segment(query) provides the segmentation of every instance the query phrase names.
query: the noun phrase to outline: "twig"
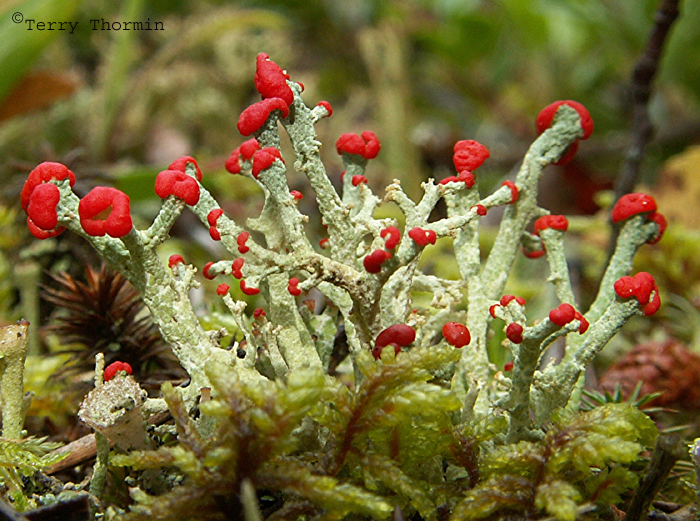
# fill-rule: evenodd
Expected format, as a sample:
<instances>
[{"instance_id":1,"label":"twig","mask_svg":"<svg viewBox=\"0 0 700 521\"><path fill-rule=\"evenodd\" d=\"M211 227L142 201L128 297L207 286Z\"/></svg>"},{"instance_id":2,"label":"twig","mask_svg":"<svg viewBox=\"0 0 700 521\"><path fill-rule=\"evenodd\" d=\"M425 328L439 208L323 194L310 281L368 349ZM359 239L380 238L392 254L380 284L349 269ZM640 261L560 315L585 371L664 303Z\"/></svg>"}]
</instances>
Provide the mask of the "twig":
<instances>
[{"instance_id":1,"label":"twig","mask_svg":"<svg viewBox=\"0 0 700 521\"><path fill-rule=\"evenodd\" d=\"M655 14L655 24L644 51L637 63L632 73L632 102L631 141L627 150L625 160L615 186L615 201L632 191L638 180L645 147L651 138L654 130L648 114L648 103L652 92L653 82L661 60L663 48L671 27L679 15L679 0L662 0ZM609 251L613 251L619 229L614 226L610 244Z\"/></svg>"},{"instance_id":2,"label":"twig","mask_svg":"<svg viewBox=\"0 0 700 521\"><path fill-rule=\"evenodd\" d=\"M640 521L645 518L650 505L659 490L664 483L666 478L677 461L685 454L679 436L671 434L663 434L658 437L652 456L647 474L644 478L635 492L625 517L625 521Z\"/></svg>"}]
</instances>

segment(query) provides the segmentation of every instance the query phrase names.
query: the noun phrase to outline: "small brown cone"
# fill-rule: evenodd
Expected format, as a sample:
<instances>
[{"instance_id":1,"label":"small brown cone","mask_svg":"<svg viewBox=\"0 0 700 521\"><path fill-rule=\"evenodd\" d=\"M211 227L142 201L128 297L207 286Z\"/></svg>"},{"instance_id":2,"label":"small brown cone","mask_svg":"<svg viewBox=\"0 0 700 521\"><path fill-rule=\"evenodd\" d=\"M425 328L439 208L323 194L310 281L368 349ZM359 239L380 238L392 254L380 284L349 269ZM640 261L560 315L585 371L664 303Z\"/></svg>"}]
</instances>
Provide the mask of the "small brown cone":
<instances>
[{"instance_id":1,"label":"small brown cone","mask_svg":"<svg viewBox=\"0 0 700 521\"><path fill-rule=\"evenodd\" d=\"M664 342L653 342L637 345L604 373L601 378L599 385L602 390L612 393L619 382L624 398L629 397L639 381L643 382L639 396L658 392L663 393L648 405L691 411L700 410L700 356L690 351L679 341L671 339Z\"/></svg>"}]
</instances>

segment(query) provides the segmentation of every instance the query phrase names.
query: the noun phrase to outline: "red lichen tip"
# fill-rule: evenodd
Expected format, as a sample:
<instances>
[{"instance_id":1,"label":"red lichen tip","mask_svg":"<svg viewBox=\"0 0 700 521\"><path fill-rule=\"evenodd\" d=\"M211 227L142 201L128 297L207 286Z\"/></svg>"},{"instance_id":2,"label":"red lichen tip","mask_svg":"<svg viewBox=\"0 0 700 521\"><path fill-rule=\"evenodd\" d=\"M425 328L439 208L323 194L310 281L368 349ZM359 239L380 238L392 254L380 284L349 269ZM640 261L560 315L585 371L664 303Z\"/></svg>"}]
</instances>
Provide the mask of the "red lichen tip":
<instances>
[{"instance_id":1,"label":"red lichen tip","mask_svg":"<svg viewBox=\"0 0 700 521\"><path fill-rule=\"evenodd\" d=\"M326 101L321 101L316 105L322 107L327 111L327 115L324 117L329 117L333 114L333 110L330 103Z\"/></svg>"},{"instance_id":2,"label":"red lichen tip","mask_svg":"<svg viewBox=\"0 0 700 521\"><path fill-rule=\"evenodd\" d=\"M179 158L169 165L168 170L175 170L180 171L184 173L186 172L186 163L193 163L196 171L197 180L201 182L202 178L202 173L195 159L189 156L184 156Z\"/></svg>"},{"instance_id":3,"label":"red lichen tip","mask_svg":"<svg viewBox=\"0 0 700 521\"><path fill-rule=\"evenodd\" d=\"M84 197L79 202L78 211L81 225L86 234L93 236L102 236L106 234L115 238L123 237L131 231L133 227L130 211L130 200L128 196L115 188L98 186L94 188ZM193 178L186 176L195 184L197 183Z\"/></svg>"},{"instance_id":4,"label":"red lichen tip","mask_svg":"<svg viewBox=\"0 0 700 521\"><path fill-rule=\"evenodd\" d=\"M525 299L519 296L509 295L504 295L500 300L500 305L504 307L506 307L511 301L515 301L520 305L524 307L526 303Z\"/></svg>"},{"instance_id":5,"label":"red lichen tip","mask_svg":"<svg viewBox=\"0 0 700 521\"><path fill-rule=\"evenodd\" d=\"M536 119L536 126L539 135L551 126L553 120L556 113L560 106L565 104L575 109L579 114L581 121L581 126L584 132L582 139L588 139L594 130L594 123L588 110L581 103L571 100L562 100L553 103L544 108L538 115Z\"/></svg>"},{"instance_id":6,"label":"red lichen tip","mask_svg":"<svg viewBox=\"0 0 700 521\"><path fill-rule=\"evenodd\" d=\"M470 332L467 327L463 324L455 322L448 322L442 326L442 333L447 343L457 348L461 348L469 344L471 340Z\"/></svg>"},{"instance_id":7,"label":"red lichen tip","mask_svg":"<svg viewBox=\"0 0 700 521\"><path fill-rule=\"evenodd\" d=\"M482 216L486 216L487 214L487 209L484 205L480 204L478 204L474 206L473 205L472 209L475 209L477 215Z\"/></svg>"},{"instance_id":8,"label":"red lichen tip","mask_svg":"<svg viewBox=\"0 0 700 521\"><path fill-rule=\"evenodd\" d=\"M416 227L409 230L408 235L417 245L422 247L426 246L430 244L434 245L436 241L436 232L433 230L425 230L419 227Z\"/></svg>"},{"instance_id":9,"label":"red lichen tip","mask_svg":"<svg viewBox=\"0 0 700 521\"><path fill-rule=\"evenodd\" d=\"M319 246L324 250L330 247L330 242L328 238L324 238L320 240L319 241Z\"/></svg>"},{"instance_id":10,"label":"red lichen tip","mask_svg":"<svg viewBox=\"0 0 700 521\"><path fill-rule=\"evenodd\" d=\"M243 231L238 235L237 240L238 250L241 254L245 254L249 251L249 247L245 245L247 241L250 236L249 232Z\"/></svg>"},{"instance_id":11,"label":"red lichen tip","mask_svg":"<svg viewBox=\"0 0 700 521\"><path fill-rule=\"evenodd\" d=\"M510 188L511 194L511 201L507 204L514 204L517 200L519 195L519 191L517 187L513 181L508 180L508 181L503 181L502 186L506 186Z\"/></svg>"},{"instance_id":12,"label":"red lichen tip","mask_svg":"<svg viewBox=\"0 0 700 521\"><path fill-rule=\"evenodd\" d=\"M199 183L193 178L181 171L177 170L168 170L158 173L155 184L155 192L162 200L172 195L182 200L188 205L193 206L198 203L200 195Z\"/></svg>"},{"instance_id":13,"label":"red lichen tip","mask_svg":"<svg viewBox=\"0 0 700 521\"><path fill-rule=\"evenodd\" d=\"M657 211L657 206L653 197L647 194L641 193L631 193L623 196L616 203L611 213L611 218L613 223L617 223L640 213L653 212Z\"/></svg>"},{"instance_id":14,"label":"red lichen tip","mask_svg":"<svg viewBox=\"0 0 700 521\"><path fill-rule=\"evenodd\" d=\"M289 106L282 98L276 97L265 99L250 106L243 111L239 118L237 126L240 133L244 136L248 136L256 132L263 126L270 116L273 111L280 110L283 119L289 116Z\"/></svg>"},{"instance_id":15,"label":"red lichen tip","mask_svg":"<svg viewBox=\"0 0 700 521\"><path fill-rule=\"evenodd\" d=\"M289 79L289 75L284 72L276 63L270 60L268 55L264 53L259 53L256 59L256 72L254 78L254 83L257 90L261 95L263 99L272 98L282 98L288 107L294 102L294 95L286 80Z\"/></svg>"},{"instance_id":16,"label":"red lichen tip","mask_svg":"<svg viewBox=\"0 0 700 521\"><path fill-rule=\"evenodd\" d=\"M40 240L44 240L50 238L55 237L61 234L65 230L65 226L58 226L54 229L49 231L41 229L34 224L30 217L27 217L26 223L29 230L32 235L36 238Z\"/></svg>"},{"instance_id":17,"label":"red lichen tip","mask_svg":"<svg viewBox=\"0 0 700 521\"><path fill-rule=\"evenodd\" d=\"M527 258L532 259L536 259L541 257L545 255L546 251L544 244L542 242L541 247L543 247L539 250L530 250L526 248L523 245L523 253Z\"/></svg>"},{"instance_id":18,"label":"red lichen tip","mask_svg":"<svg viewBox=\"0 0 700 521\"><path fill-rule=\"evenodd\" d=\"M228 284L223 283L218 285L216 292L219 296L223 296L229 293L230 287Z\"/></svg>"},{"instance_id":19,"label":"red lichen tip","mask_svg":"<svg viewBox=\"0 0 700 521\"><path fill-rule=\"evenodd\" d=\"M644 314L647 316L653 315L660 308L660 295L653 276L646 272L640 272L633 277L627 276L623 276L614 283L614 288L618 297L625 299L635 297L640 305L644 306ZM652 291L654 294L652 298Z\"/></svg>"},{"instance_id":20,"label":"red lichen tip","mask_svg":"<svg viewBox=\"0 0 700 521\"><path fill-rule=\"evenodd\" d=\"M242 279L243 275L242 274L242 268L245 262L245 260L241 257L235 259L232 263L232 276L237 279Z\"/></svg>"},{"instance_id":21,"label":"red lichen tip","mask_svg":"<svg viewBox=\"0 0 700 521\"><path fill-rule=\"evenodd\" d=\"M337 153L342 155L343 153L360 156L367 160L376 158L381 148L381 144L375 134L370 131L365 131L360 135L349 133L342 134L336 142L336 147Z\"/></svg>"},{"instance_id":22,"label":"red lichen tip","mask_svg":"<svg viewBox=\"0 0 700 521\"><path fill-rule=\"evenodd\" d=\"M651 221L655 222L659 228L658 234L654 237L648 240L647 243L652 245L658 243L662 237L667 227L667 222L665 218L661 213L657 212L652 212L646 217Z\"/></svg>"},{"instance_id":23,"label":"red lichen tip","mask_svg":"<svg viewBox=\"0 0 700 521\"><path fill-rule=\"evenodd\" d=\"M109 365L104 369L103 378L105 382L112 380L117 374L122 371L128 374L132 374L132 368L129 364L124 362L116 361Z\"/></svg>"},{"instance_id":24,"label":"red lichen tip","mask_svg":"<svg viewBox=\"0 0 700 521\"><path fill-rule=\"evenodd\" d=\"M385 238L385 248L388 250L392 250L396 248L400 241L401 236L401 232L397 227L393 226L389 226L385 228L380 232L381 238Z\"/></svg>"},{"instance_id":25,"label":"red lichen tip","mask_svg":"<svg viewBox=\"0 0 700 521\"><path fill-rule=\"evenodd\" d=\"M559 326L562 327L574 320L576 315L576 311L573 306L567 303L563 303L556 308L550 311L549 316L550 321Z\"/></svg>"},{"instance_id":26,"label":"red lichen tip","mask_svg":"<svg viewBox=\"0 0 700 521\"><path fill-rule=\"evenodd\" d=\"M382 268L382 264L392 256L386 250L378 249L363 258L363 265L366 271L369 273L375 274L380 272Z\"/></svg>"},{"instance_id":27,"label":"red lichen tip","mask_svg":"<svg viewBox=\"0 0 700 521\"><path fill-rule=\"evenodd\" d=\"M534 230L535 234L539 236L541 231L548 228L552 228L563 232L567 231L569 223L566 217L562 215L547 215L536 219L534 226Z\"/></svg>"},{"instance_id":28,"label":"red lichen tip","mask_svg":"<svg viewBox=\"0 0 700 521\"><path fill-rule=\"evenodd\" d=\"M375 345L372 351L373 356L377 359L380 358L383 348L389 345L394 345L396 354L400 351L400 347L405 347L414 342L416 335L415 330L409 326L404 324L396 324L387 328L380 332L375 341Z\"/></svg>"},{"instance_id":29,"label":"red lichen tip","mask_svg":"<svg viewBox=\"0 0 700 521\"><path fill-rule=\"evenodd\" d=\"M253 313L254 318L258 318L266 316L266 315L265 311L261 308L256 308Z\"/></svg>"},{"instance_id":30,"label":"red lichen tip","mask_svg":"<svg viewBox=\"0 0 700 521\"><path fill-rule=\"evenodd\" d=\"M289 279L288 284L288 288L287 288L289 293L294 296L298 296L301 295L302 291L298 286L299 283L299 279L297 277L293 277Z\"/></svg>"},{"instance_id":31,"label":"red lichen tip","mask_svg":"<svg viewBox=\"0 0 700 521\"><path fill-rule=\"evenodd\" d=\"M275 160L280 160L283 164L284 161L279 150L274 147L266 147L259 150L254 153L253 160L252 175L257 179L260 173L264 170L272 166Z\"/></svg>"},{"instance_id":32,"label":"red lichen tip","mask_svg":"<svg viewBox=\"0 0 700 521\"><path fill-rule=\"evenodd\" d=\"M363 183L366 184L368 183L368 179L363 175L353 175L351 181L352 185L356 187Z\"/></svg>"},{"instance_id":33,"label":"red lichen tip","mask_svg":"<svg viewBox=\"0 0 700 521\"><path fill-rule=\"evenodd\" d=\"M240 288L242 292L246 295L252 296L257 294L261 291L260 290L259 288L247 287L245 281L246 280L241 280L240 283Z\"/></svg>"},{"instance_id":34,"label":"red lichen tip","mask_svg":"<svg viewBox=\"0 0 700 521\"><path fill-rule=\"evenodd\" d=\"M240 152L240 156L245 160L250 160L254 156L255 152L261 149L261 148L256 138L251 138L241 144L239 148Z\"/></svg>"},{"instance_id":35,"label":"red lichen tip","mask_svg":"<svg viewBox=\"0 0 700 521\"><path fill-rule=\"evenodd\" d=\"M224 211L221 208L217 208L210 211L207 216L207 221L210 226L216 226L218 218L222 215L223 215Z\"/></svg>"},{"instance_id":36,"label":"red lichen tip","mask_svg":"<svg viewBox=\"0 0 700 521\"><path fill-rule=\"evenodd\" d=\"M580 323L578 330L579 334L583 334L587 331L589 327L589 323L587 320L580 312L576 311L575 314L575 320L578 320Z\"/></svg>"},{"instance_id":37,"label":"red lichen tip","mask_svg":"<svg viewBox=\"0 0 700 521\"><path fill-rule=\"evenodd\" d=\"M504 365L503 371L506 372L512 371L514 367L514 362L510 361L508 363L507 361Z\"/></svg>"},{"instance_id":38,"label":"red lichen tip","mask_svg":"<svg viewBox=\"0 0 700 521\"><path fill-rule=\"evenodd\" d=\"M219 273L215 274L210 273L210 270L214 263L215 262L211 261L205 264L202 270L202 273L204 277L210 280L213 280L218 274Z\"/></svg>"},{"instance_id":39,"label":"red lichen tip","mask_svg":"<svg viewBox=\"0 0 700 521\"><path fill-rule=\"evenodd\" d=\"M43 183L34 188L30 196L29 203L26 210L29 219L39 228L45 231L52 231L58 224L57 206L61 197L59 188L55 185L51 183Z\"/></svg>"},{"instance_id":40,"label":"red lichen tip","mask_svg":"<svg viewBox=\"0 0 700 521\"><path fill-rule=\"evenodd\" d=\"M303 195L300 191L295 190L291 190L290 193L291 196L292 194L293 199L298 200L302 200L304 196Z\"/></svg>"},{"instance_id":41,"label":"red lichen tip","mask_svg":"<svg viewBox=\"0 0 700 521\"><path fill-rule=\"evenodd\" d=\"M168 265L170 269L171 269L177 265L180 264L184 264L184 258L180 255L176 254L169 256Z\"/></svg>"},{"instance_id":42,"label":"red lichen tip","mask_svg":"<svg viewBox=\"0 0 700 521\"><path fill-rule=\"evenodd\" d=\"M516 344L520 344L523 340L523 334L524 328L520 324L512 323L507 326L506 331L506 335L508 339L512 342Z\"/></svg>"},{"instance_id":43,"label":"red lichen tip","mask_svg":"<svg viewBox=\"0 0 700 521\"><path fill-rule=\"evenodd\" d=\"M481 166L486 159L491 155L486 147L477 141L471 140L462 140L457 142L454 146L453 162L457 171L461 172L465 171L472 172Z\"/></svg>"},{"instance_id":44,"label":"red lichen tip","mask_svg":"<svg viewBox=\"0 0 700 521\"><path fill-rule=\"evenodd\" d=\"M20 197L22 209L26 212L29 204L31 195L35 188L41 184L54 180L60 181L66 178L70 179L70 186L73 186L75 182L75 175L66 166L59 163L51 162L43 162L32 170L24 184Z\"/></svg>"}]
</instances>

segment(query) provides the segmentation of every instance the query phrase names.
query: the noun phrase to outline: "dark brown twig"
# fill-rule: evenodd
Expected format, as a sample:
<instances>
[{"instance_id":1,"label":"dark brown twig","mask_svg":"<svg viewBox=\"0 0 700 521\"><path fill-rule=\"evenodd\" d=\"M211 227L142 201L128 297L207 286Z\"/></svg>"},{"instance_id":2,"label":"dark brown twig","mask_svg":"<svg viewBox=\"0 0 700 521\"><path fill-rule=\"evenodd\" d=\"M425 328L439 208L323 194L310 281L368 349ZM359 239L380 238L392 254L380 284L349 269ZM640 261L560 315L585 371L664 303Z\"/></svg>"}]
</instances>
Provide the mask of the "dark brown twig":
<instances>
[{"instance_id":1,"label":"dark brown twig","mask_svg":"<svg viewBox=\"0 0 700 521\"><path fill-rule=\"evenodd\" d=\"M615 187L615 201L632 191L638 180L645 147L652 137L654 129L648 114L648 104L653 88L653 82L660 64L664 45L673 24L679 15L679 0L662 0L656 12L654 26L643 54L638 61L633 71L632 78L632 103L631 138L623 165ZM609 251L613 252L619 230L614 225Z\"/></svg>"},{"instance_id":2,"label":"dark brown twig","mask_svg":"<svg viewBox=\"0 0 700 521\"><path fill-rule=\"evenodd\" d=\"M635 66L632 77L632 120L631 125L632 137L621 172L616 184L616 200L633 190L638 178L645 147L651 138L654 130L648 114L648 104L653 88L653 82L660 64L664 44L668 36L671 27L679 15L679 0L663 0L655 13L655 24L644 52Z\"/></svg>"},{"instance_id":3,"label":"dark brown twig","mask_svg":"<svg viewBox=\"0 0 700 521\"><path fill-rule=\"evenodd\" d=\"M625 517L625 521L640 521L646 518L647 512L654 498L666 479L675 464L684 454L683 446L678 435L670 434L662 434L657 439L647 473L636 490Z\"/></svg>"}]
</instances>

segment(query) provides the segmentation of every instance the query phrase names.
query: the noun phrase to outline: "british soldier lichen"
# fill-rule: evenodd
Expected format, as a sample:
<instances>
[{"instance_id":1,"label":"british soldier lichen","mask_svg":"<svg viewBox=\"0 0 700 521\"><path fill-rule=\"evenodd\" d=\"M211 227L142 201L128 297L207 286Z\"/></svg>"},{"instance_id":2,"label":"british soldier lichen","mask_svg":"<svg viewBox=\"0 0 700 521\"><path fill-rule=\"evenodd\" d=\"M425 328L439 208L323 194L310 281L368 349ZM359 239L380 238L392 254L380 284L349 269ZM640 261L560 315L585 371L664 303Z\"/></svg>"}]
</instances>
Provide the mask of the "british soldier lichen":
<instances>
[{"instance_id":1,"label":"british soldier lichen","mask_svg":"<svg viewBox=\"0 0 700 521\"><path fill-rule=\"evenodd\" d=\"M601 473L626 475L614 465L629 463L649 439L648 425L635 413L615 406L579 419L563 408L576 396L580 374L631 315L654 313L661 299L650 274L628 277L636 249L659 238L665 224L650 196L628 196L612 213L623 224L614 254L593 304L584 312L574 295L563 247L568 221L537 205L538 184L546 165L567 160L594 129L590 113L578 102L564 101L548 106L536 120L540 135L528 150L517 176L482 198L476 171L490 155L484 144L462 139L454 147L455 176L424 182L421 201L410 200L397 180L388 186L382 200L396 203L404 219L375 218L381 199L370 190L368 164L382 152L379 138L372 131L341 135L335 145L346 169L339 195L322 164L314 126L333 113L327 101L308 107L300 95L304 88L261 52L254 83L263 99L242 112L237 129L249 139L235 149L225 166L231 174L248 176L260 189L265 202L259 217L243 224L228 216L201 182L202 173L192 157L179 158L157 177L155 191L164 203L149 229L132 227L127 197L114 189L98 187L81 200L71 189L75 176L63 166L45 162L31 173L21 197L30 227L38 238L48 238L66 228L82 236L139 290L163 336L192 379L185 389L166 388L166 401L146 399L142 408L151 413L169 406L189 455L160 452L157 456L135 455L118 462L142 467L174 463L196 483L222 486L205 472L206 465L224 465L225 492L243 502L242 486L287 493L304 506L297 516L331 512L337 517L352 512L385 519L397 505L433 520L438 503L446 503L455 520L485 517L506 508L504 497L514 496L515 512L539 510L570 520L592 493L577 481L594 462L573 463L572 480L555 474L578 456L561 440L572 431L601 455ZM196 268L175 254L166 267L156 252L186 205L230 255L198 267L231 312L246 341L229 350L217 344L221 334L204 330L189 301L189 290L199 285ZM537 323L527 321L524 298L503 295L507 279L522 246L529 257L546 256L559 305ZM307 177L328 235L318 247L304 231L308 218L297 205L303 194L289 188L290 167ZM421 255L443 237L452 239L460 279L447 280L418 270ZM514 360L495 375L486 352L490 326L503 328ZM624 452L609 454L592 432L612 421L630 422ZM480 250L479 221L496 206L505 207L500 227L488 256ZM244 303L235 301L225 280L237 279L244 294L262 296L266 307L246 315ZM326 372L347 354L355 372L352 391ZM314 288L333 304L316 316L296 299ZM561 336L566 340L566 355L559 365L539 363L544 349ZM304 439L315 470L290 456L294 440ZM196 421L189 416L204 389L213 391ZM157 512L152 500L136 491L137 512ZM280 153L280 129L286 131L294 153L293 161ZM419 312L412 297L414 291L431 292L432 302ZM446 203L447 217L428 221L440 199ZM477 465L478 445L488 438L492 451ZM203 468L186 467L187 458L201 458ZM518 463L519 442L532 458ZM236 455L216 451L228 444L236 445ZM213 508L206 496L192 492L200 503ZM210 441L198 429L218 433ZM525 230L535 220L535 235Z\"/></svg>"}]
</instances>

